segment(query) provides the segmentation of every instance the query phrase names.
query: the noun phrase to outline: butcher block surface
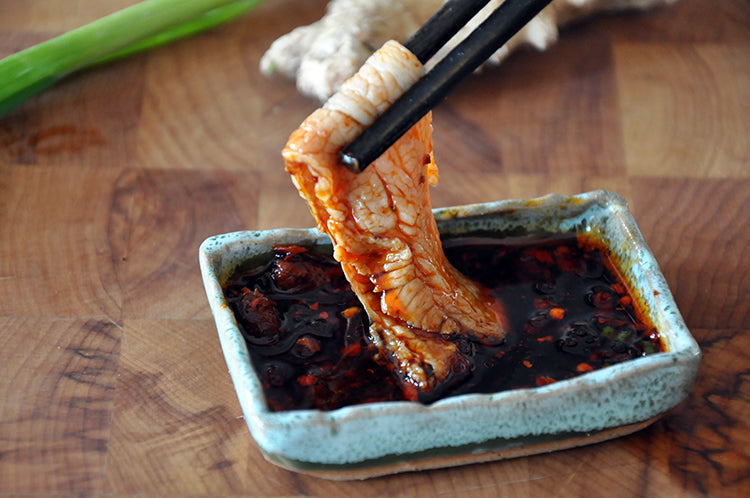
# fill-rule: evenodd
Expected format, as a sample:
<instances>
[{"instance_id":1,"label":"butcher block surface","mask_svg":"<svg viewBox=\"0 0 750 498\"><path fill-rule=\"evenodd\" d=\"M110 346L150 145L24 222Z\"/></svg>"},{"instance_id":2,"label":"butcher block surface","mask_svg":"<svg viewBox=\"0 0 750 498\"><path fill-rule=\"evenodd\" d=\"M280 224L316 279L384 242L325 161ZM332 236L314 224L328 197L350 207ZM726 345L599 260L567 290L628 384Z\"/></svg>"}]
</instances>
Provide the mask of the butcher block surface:
<instances>
[{"instance_id":1,"label":"butcher block surface","mask_svg":"<svg viewBox=\"0 0 750 498\"><path fill-rule=\"evenodd\" d=\"M471 77L434 110L435 155L441 182L432 191L434 207L603 189L623 194L664 273L678 305L703 354L698 379L688 399L646 429L622 438L580 448L523 458L358 481L335 482L290 472L266 462L250 437L225 364L200 277L197 247L208 236L237 230L313 226L313 219L285 173L280 152L292 130L318 105L287 81L260 75L259 59L274 39L323 15L326 2L319 0L271 0L237 21L184 41L74 75L0 118L0 495L155 496L178 495L447 496L746 496L750 495L750 4L745 0L687 0L647 13L614 14L564 29L559 42L545 52L522 50L498 66ZM0 56L8 55L133 3L129 1L3 0L0 4Z\"/></svg>"}]
</instances>

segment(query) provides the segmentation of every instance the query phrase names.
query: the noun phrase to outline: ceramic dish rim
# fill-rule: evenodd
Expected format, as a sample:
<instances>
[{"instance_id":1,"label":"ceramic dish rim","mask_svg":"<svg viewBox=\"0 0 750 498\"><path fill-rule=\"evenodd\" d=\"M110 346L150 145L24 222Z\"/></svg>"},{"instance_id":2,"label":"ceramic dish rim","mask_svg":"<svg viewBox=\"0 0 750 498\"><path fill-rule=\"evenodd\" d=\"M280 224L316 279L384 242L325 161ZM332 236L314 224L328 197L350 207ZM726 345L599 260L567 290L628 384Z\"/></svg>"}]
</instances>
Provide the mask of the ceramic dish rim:
<instances>
[{"instance_id":1,"label":"ceramic dish rim","mask_svg":"<svg viewBox=\"0 0 750 498\"><path fill-rule=\"evenodd\" d=\"M636 359L545 386L511 390L488 394L467 394L446 398L429 405L404 401L371 403L349 406L330 411L304 410L272 412L268 409L260 382L252 367L247 349L237 348L237 334L241 335L233 315L224 301L220 279L229 275L217 275L215 270L216 260L228 251L240 252L267 240L298 240L304 244L330 245L327 238L315 229L275 229L260 231L241 231L209 237L201 244L200 257L202 275L221 341L228 367L249 426L256 440L260 444L258 431L271 431L287 427L291 424L304 424L311 427L342 423L351 420L400 415L447 412L457 409L464 410L482 406L497 406L507 403L519 402L528 397L537 398L555 395L568 390L597 388L631 375L633 371L646 372L669 367L677 363L694 364L696 369L700 351L677 309L670 291L623 198L617 194L606 191L593 191L571 196L553 194L533 199L515 199L437 209L433 212L441 223L473 216L508 213L523 210L542 212L546 209L558 208L563 209L565 205L584 207L596 204L611 210L619 219L632 242L642 253L638 258L647 260L648 267L657 274L651 283L660 293L660 301L674 307L674 312L663 317L668 322L672 343L669 351Z\"/></svg>"}]
</instances>

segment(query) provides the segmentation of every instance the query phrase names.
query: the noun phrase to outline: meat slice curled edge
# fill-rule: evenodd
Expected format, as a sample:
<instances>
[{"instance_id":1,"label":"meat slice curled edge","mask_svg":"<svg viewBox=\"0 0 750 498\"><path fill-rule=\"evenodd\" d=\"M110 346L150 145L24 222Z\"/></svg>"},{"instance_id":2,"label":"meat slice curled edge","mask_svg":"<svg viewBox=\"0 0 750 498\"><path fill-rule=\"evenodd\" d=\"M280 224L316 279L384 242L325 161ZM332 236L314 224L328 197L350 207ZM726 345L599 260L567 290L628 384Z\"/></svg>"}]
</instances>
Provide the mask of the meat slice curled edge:
<instances>
[{"instance_id":1,"label":"meat slice curled edge","mask_svg":"<svg viewBox=\"0 0 750 498\"><path fill-rule=\"evenodd\" d=\"M505 334L502 309L479 286L462 275L448 262L443 252L435 219L431 210L429 187L437 183L438 173L433 159L431 114L424 117L368 168L356 175L339 162L339 152L424 73L423 65L398 42L390 41L368 59L361 69L321 108L313 112L290 137L282 155L293 182L315 217L318 228L333 240L335 259L341 263L346 276L370 317L370 339L384 357L391 361L408 397L412 399L425 399L465 375L470 367L467 359L452 340L460 334L491 343L500 342Z\"/></svg>"}]
</instances>

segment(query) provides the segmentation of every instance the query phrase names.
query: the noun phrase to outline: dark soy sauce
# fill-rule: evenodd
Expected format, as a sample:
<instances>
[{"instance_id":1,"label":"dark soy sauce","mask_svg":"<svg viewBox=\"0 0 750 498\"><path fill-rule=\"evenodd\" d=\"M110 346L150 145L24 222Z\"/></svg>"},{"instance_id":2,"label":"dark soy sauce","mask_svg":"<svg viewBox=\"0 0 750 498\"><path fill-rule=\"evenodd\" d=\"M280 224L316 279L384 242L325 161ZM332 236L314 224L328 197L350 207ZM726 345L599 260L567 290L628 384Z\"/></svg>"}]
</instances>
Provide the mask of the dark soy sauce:
<instances>
[{"instance_id":1,"label":"dark soy sauce","mask_svg":"<svg viewBox=\"0 0 750 498\"><path fill-rule=\"evenodd\" d=\"M466 380L440 393L441 397L470 393L487 393L541 386L663 350L656 328L644 321L632 294L620 277L606 247L595 238L571 233L519 238L460 238L444 241L444 250L450 262L468 277L484 285L505 309L509 329L504 343L488 347L466 336L453 338L472 365ZM406 399L388 363L374 361L374 349L367 340L368 319L337 263L329 256L295 246L275 247L274 256L267 264L235 275L225 287L225 295L246 340L254 368L262 381L271 410L316 409L328 410L360 403ZM430 395L421 394L420 402L435 401Z\"/></svg>"}]
</instances>

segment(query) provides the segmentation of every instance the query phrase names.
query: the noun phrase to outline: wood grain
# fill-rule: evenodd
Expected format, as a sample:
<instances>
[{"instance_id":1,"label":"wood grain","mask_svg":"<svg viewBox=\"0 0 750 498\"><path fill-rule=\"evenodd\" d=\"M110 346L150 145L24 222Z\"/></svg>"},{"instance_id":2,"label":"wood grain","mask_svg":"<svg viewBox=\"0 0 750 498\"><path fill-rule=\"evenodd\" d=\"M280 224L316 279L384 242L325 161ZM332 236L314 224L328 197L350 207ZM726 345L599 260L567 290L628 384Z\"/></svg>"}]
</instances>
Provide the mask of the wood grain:
<instances>
[{"instance_id":1,"label":"wood grain","mask_svg":"<svg viewBox=\"0 0 750 498\"><path fill-rule=\"evenodd\" d=\"M0 464L0 479L3 493L16 494L39 493L93 494L101 492L111 424L117 367L119 362L121 331L116 324L106 320L96 320L2 317L0 322L3 332L0 337L3 354L2 378L0 397L3 401L1 429L2 445Z\"/></svg>"},{"instance_id":2,"label":"wood grain","mask_svg":"<svg viewBox=\"0 0 750 498\"><path fill-rule=\"evenodd\" d=\"M94 169L78 167L60 168L37 165L3 166L0 170L2 193L0 200L0 312L4 315L47 317L92 317L119 320L122 297L120 285L115 275L107 231L107 211L112 199L114 182L119 172L111 168Z\"/></svg>"},{"instance_id":3,"label":"wood grain","mask_svg":"<svg viewBox=\"0 0 750 498\"><path fill-rule=\"evenodd\" d=\"M499 66L472 77L434 110L435 146L441 181L432 194L435 207L605 188L625 196L704 355L697 381L688 398L654 425L633 435L596 445L532 457L353 482L333 482L289 472L265 462L250 436L227 372L198 271L197 246L210 235L238 230L312 226L313 220L282 167L280 152L290 132L317 106L289 82L260 75L257 61L276 36L321 17L326 0L273 0L232 24L157 50L73 76L0 119L0 495L389 496L707 496L742 497L750 495L750 229L750 4L745 0L684 0L652 12L609 15L565 29L558 43L545 52L521 51ZM0 1L0 55L8 54L135 2L74 1Z\"/></svg>"},{"instance_id":4,"label":"wood grain","mask_svg":"<svg viewBox=\"0 0 750 498\"><path fill-rule=\"evenodd\" d=\"M114 250L113 261L123 292L123 318L177 318L206 317L205 295L196 264L199 244L211 235L243 229L255 223L253 212L247 208L258 198L257 175L247 172L228 175L223 171L213 173L191 170L128 170L116 180L112 202L113 207L109 227L110 242Z\"/></svg>"},{"instance_id":5,"label":"wood grain","mask_svg":"<svg viewBox=\"0 0 750 498\"><path fill-rule=\"evenodd\" d=\"M696 176L702 178L743 177L747 172L746 159L750 153L750 140L742 131L750 127L750 88L746 83L750 77L750 59L743 48L712 45L675 44L667 45L628 44L617 48L615 57L627 60L628 64L618 64L618 70L626 72L617 79L627 83L619 86L627 167L629 173L636 176Z\"/></svg>"},{"instance_id":6,"label":"wood grain","mask_svg":"<svg viewBox=\"0 0 750 498\"><path fill-rule=\"evenodd\" d=\"M638 208L637 217L646 238L661 265L682 312L691 326L699 328L732 329L745 327L750 317L749 287L746 279L750 272L750 262L745 255L750 254L750 230L742 220L750 208L750 182L746 180L642 179L635 180L631 199Z\"/></svg>"}]
</instances>

